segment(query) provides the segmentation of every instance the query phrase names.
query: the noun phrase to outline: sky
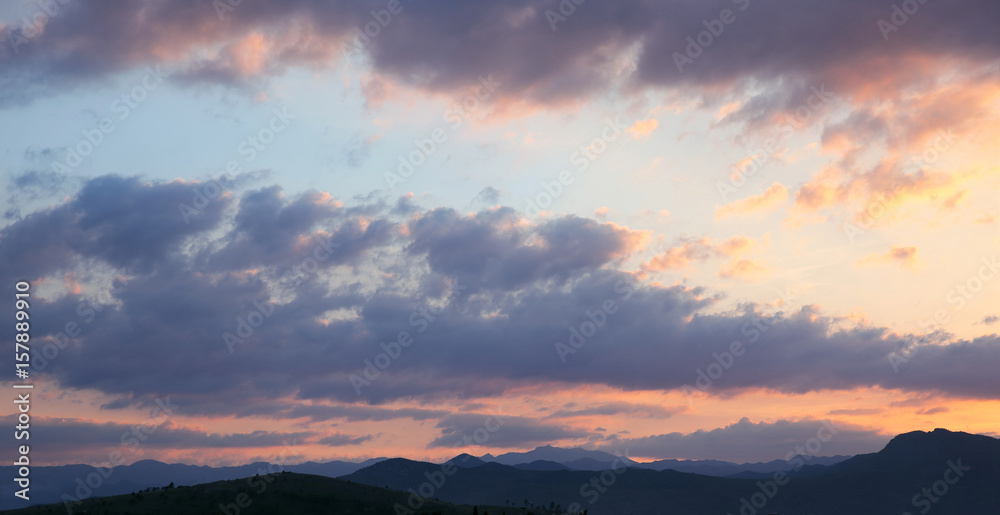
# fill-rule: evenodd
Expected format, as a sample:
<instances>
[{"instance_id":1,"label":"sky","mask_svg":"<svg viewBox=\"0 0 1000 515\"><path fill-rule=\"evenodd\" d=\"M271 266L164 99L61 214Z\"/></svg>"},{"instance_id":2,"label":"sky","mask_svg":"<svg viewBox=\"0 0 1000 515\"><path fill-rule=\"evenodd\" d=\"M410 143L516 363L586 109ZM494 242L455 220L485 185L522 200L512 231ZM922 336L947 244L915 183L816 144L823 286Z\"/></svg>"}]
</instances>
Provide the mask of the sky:
<instances>
[{"instance_id":1,"label":"sky","mask_svg":"<svg viewBox=\"0 0 1000 515\"><path fill-rule=\"evenodd\" d=\"M464 452L497 454L548 445L606 450L637 459L718 459L741 462L778 460L830 425L838 430L816 455L874 453L898 433L939 428L997 436L1000 418L1000 15L993 0L677 1L508 0L495 2L206 0L111 2L92 0L16 1L0 5L0 284L13 297L18 280L31 283L32 460L35 464L108 463L116 451L126 464L143 459L210 465L401 456L438 462ZM14 305L7 303L2 317L14 325Z\"/></svg>"}]
</instances>

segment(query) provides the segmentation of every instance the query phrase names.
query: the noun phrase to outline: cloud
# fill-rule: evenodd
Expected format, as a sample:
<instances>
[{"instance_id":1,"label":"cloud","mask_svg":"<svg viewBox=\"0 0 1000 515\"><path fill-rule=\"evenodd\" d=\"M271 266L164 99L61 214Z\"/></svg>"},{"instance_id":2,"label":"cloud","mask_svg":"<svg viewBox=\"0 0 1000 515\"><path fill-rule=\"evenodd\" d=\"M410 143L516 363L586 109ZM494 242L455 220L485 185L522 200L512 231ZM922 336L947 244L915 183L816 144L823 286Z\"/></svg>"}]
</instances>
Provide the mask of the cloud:
<instances>
[{"instance_id":1,"label":"cloud","mask_svg":"<svg viewBox=\"0 0 1000 515\"><path fill-rule=\"evenodd\" d=\"M285 199L278 186L247 192L240 200L234 226L225 237L222 248L213 248L206 260L209 269L226 270L268 267L288 269L301 264L315 254L323 256L319 266L325 267L351 263L372 248L383 245L393 237L397 229L396 224L387 220L370 220L363 216L349 217L341 202L333 200L329 195L313 190L306 191L296 199Z\"/></svg>"},{"instance_id":2,"label":"cloud","mask_svg":"<svg viewBox=\"0 0 1000 515\"><path fill-rule=\"evenodd\" d=\"M373 435L356 436L340 433L336 433L322 438L318 440L318 443L329 446L334 447L357 445L361 444L372 439Z\"/></svg>"},{"instance_id":3,"label":"cloud","mask_svg":"<svg viewBox=\"0 0 1000 515\"><path fill-rule=\"evenodd\" d=\"M425 255L432 271L455 278L462 284L482 287L512 289L537 281L552 279L564 281L586 270L591 270L622 259L643 248L647 240L646 233L607 223L600 224L591 220L572 216L546 221L534 228L525 227L511 208L504 207L479 212L468 216L461 216L452 209L436 209L423 214L409 223L409 231L413 241L407 248L412 255Z\"/></svg>"},{"instance_id":4,"label":"cloud","mask_svg":"<svg viewBox=\"0 0 1000 515\"><path fill-rule=\"evenodd\" d=\"M678 432L640 437L623 438L616 436L610 437L608 442L601 444L600 449L610 452L627 449L629 456L663 459L717 459L741 462L755 462L790 459L789 454L809 454L803 450L810 438L817 438L817 433L830 440L822 443L815 456L851 455L879 451L892 437L875 430L849 423L811 419L803 419L795 421L783 419L773 422L753 422L747 417L724 427L687 433Z\"/></svg>"},{"instance_id":5,"label":"cloud","mask_svg":"<svg viewBox=\"0 0 1000 515\"><path fill-rule=\"evenodd\" d=\"M486 205L490 207L494 206L498 204L501 192L498 189L488 186L480 191L475 198L475 201Z\"/></svg>"},{"instance_id":6,"label":"cloud","mask_svg":"<svg viewBox=\"0 0 1000 515\"><path fill-rule=\"evenodd\" d=\"M579 408L569 404L549 415L549 418L560 418L594 416L602 416L625 415L643 418L667 418L687 410L687 406L665 406L646 404L634 404L622 402L614 402L599 405Z\"/></svg>"},{"instance_id":7,"label":"cloud","mask_svg":"<svg viewBox=\"0 0 1000 515\"><path fill-rule=\"evenodd\" d=\"M118 451L129 461L141 455L148 450L199 449L235 449L285 446L287 442L314 438L318 434L312 431L283 432L255 431L244 433L216 433L177 425L171 418L161 413L135 423L97 422L83 419L37 416L32 417L31 440L40 444L32 447L32 457L42 462L57 462L72 459L89 462L107 463L111 451ZM2 417L4 423L17 424L15 415ZM6 439L11 446L16 445L12 432Z\"/></svg>"},{"instance_id":8,"label":"cloud","mask_svg":"<svg viewBox=\"0 0 1000 515\"><path fill-rule=\"evenodd\" d=\"M722 206L716 206L715 213L715 219L720 219L733 216L742 216L761 212L765 213L775 210L787 201L788 197L788 191L782 184L775 182L769 188L759 195L751 196L744 199L734 201Z\"/></svg>"},{"instance_id":9,"label":"cloud","mask_svg":"<svg viewBox=\"0 0 1000 515\"><path fill-rule=\"evenodd\" d=\"M231 12L218 14L211 3L183 0L168 3L138 2L113 7L96 0L80 0L50 18L37 36L24 39L21 26L4 26L0 38L11 43L0 54L0 103L9 106L101 81L150 65L170 66L178 83L217 83L257 93L267 79L297 68L331 68L344 53L362 52L383 81L436 92L457 92L474 86L480 74L492 73L504 84L501 102L565 105L617 88L627 92L670 88L691 91L694 96L713 97L730 88L735 93L753 92L752 98L726 117L756 125L792 113L808 99L810 88L822 85L860 102L876 97L897 96L909 86L922 86L928 74L939 74L927 62L941 61L960 69L993 62L1000 38L989 28L1000 16L995 2L946 0L924 5L886 41L877 23L893 14L886 5L850 0L814 6L785 1L765 4L717 0L696 4L665 4L644 0L588 5L554 31L543 15L548 4L535 0L465 6L406 3L373 38L362 34L365 24L373 21L368 7L344 1L298 3L292 8L276 0L241 4ZM680 67L675 56L687 53L688 39L699 36L707 13L717 13L729 8L736 18L690 65Z\"/></svg>"},{"instance_id":10,"label":"cloud","mask_svg":"<svg viewBox=\"0 0 1000 515\"><path fill-rule=\"evenodd\" d=\"M659 127L659 121L651 118L650 119L640 120L636 122L627 131L636 139L647 137Z\"/></svg>"},{"instance_id":11,"label":"cloud","mask_svg":"<svg viewBox=\"0 0 1000 515\"><path fill-rule=\"evenodd\" d=\"M718 273L719 277L727 278L740 279L748 281L756 281L766 275L767 269L763 266L749 259L738 259L730 262L723 266Z\"/></svg>"},{"instance_id":12,"label":"cloud","mask_svg":"<svg viewBox=\"0 0 1000 515\"><path fill-rule=\"evenodd\" d=\"M88 180L71 200L56 207L35 212L0 230L0 256L7 265L0 274L4 280L15 281L12 271L17 271L17 280L37 280L56 270L69 268L77 259L98 259L113 267L141 271L148 271L169 261L186 239L217 226L230 201L228 197L223 196L207 205L199 216L185 222L178 207L181 203L191 203L198 191L199 183L183 183L149 184L138 179L109 175Z\"/></svg>"},{"instance_id":13,"label":"cloud","mask_svg":"<svg viewBox=\"0 0 1000 515\"><path fill-rule=\"evenodd\" d=\"M380 421L401 419L405 418L419 421L440 418L447 414L447 411L416 408L398 408L394 409L360 405L344 405L338 406L297 404L285 409L272 412L269 416L279 419L308 417L311 421L323 421L333 419L339 419L347 421Z\"/></svg>"},{"instance_id":14,"label":"cloud","mask_svg":"<svg viewBox=\"0 0 1000 515\"><path fill-rule=\"evenodd\" d=\"M1000 316L993 315L989 315L985 317L984 318L980 323L988 325L991 325L995 323L1000 322Z\"/></svg>"},{"instance_id":15,"label":"cloud","mask_svg":"<svg viewBox=\"0 0 1000 515\"><path fill-rule=\"evenodd\" d=\"M927 408L917 411L917 414L930 415L942 413L946 413L950 411L950 408L943 406L937 406L935 407Z\"/></svg>"},{"instance_id":16,"label":"cloud","mask_svg":"<svg viewBox=\"0 0 1000 515\"><path fill-rule=\"evenodd\" d=\"M994 216L990 214L984 214L978 218L972 223L979 224L984 224L989 225L997 222Z\"/></svg>"},{"instance_id":17,"label":"cloud","mask_svg":"<svg viewBox=\"0 0 1000 515\"><path fill-rule=\"evenodd\" d=\"M842 151L841 159L818 172L796 192L790 219L798 223L823 218L812 215L820 213L846 215L846 223L865 228L888 225L901 218L903 208L917 209L931 207L938 212L954 211L970 187L987 176L985 170L977 166L955 167L949 162L963 155L958 149L963 145L974 144L974 126L995 127L996 116L988 107L982 107L958 125L911 137L887 137L882 141L868 139L864 132ZM876 151L882 151L875 163L861 162L854 154ZM906 121L891 122L904 127L920 117L921 113L908 113ZM978 149L964 154L975 154ZM995 92L999 84L992 86ZM928 117L935 118L933 111Z\"/></svg>"},{"instance_id":18,"label":"cloud","mask_svg":"<svg viewBox=\"0 0 1000 515\"><path fill-rule=\"evenodd\" d=\"M861 416L877 414L885 411L879 408L854 408L852 409L837 409L829 411L828 414L834 416L838 415L855 416Z\"/></svg>"},{"instance_id":19,"label":"cloud","mask_svg":"<svg viewBox=\"0 0 1000 515\"><path fill-rule=\"evenodd\" d=\"M870 264L889 263L897 264L905 269L912 271L921 268L921 263L918 254L918 249L912 246L906 247L897 247L893 246L887 253L882 255L876 254L872 254L857 262L862 265Z\"/></svg>"},{"instance_id":20,"label":"cloud","mask_svg":"<svg viewBox=\"0 0 1000 515\"><path fill-rule=\"evenodd\" d=\"M679 246L672 247L662 254L655 256L649 261L643 264L643 269L650 271L660 271L686 268L694 262L703 262L716 257L731 257L744 253L754 245L754 239L742 236L736 236L727 240L714 242L708 238L703 238L696 240L682 240Z\"/></svg>"},{"instance_id":21,"label":"cloud","mask_svg":"<svg viewBox=\"0 0 1000 515\"><path fill-rule=\"evenodd\" d=\"M175 212L177 202L191 199L197 183L159 183L111 177L90 179L77 195L0 229L0 256L59 289L71 273L71 288L35 300L31 307L47 314L32 326L36 368L65 389L94 390L116 399L106 409L151 405L158 396L171 395L190 412L207 416L257 416L336 420L436 419L441 411L363 406L401 399L425 401L502 395L511 386L551 383L562 387L593 384L628 390L672 391L694 386L713 358L739 340L746 351L705 390L710 396L762 389L790 393L875 387L910 392L993 399L1000 388L994 365L1000 361L1000 340L995 334L971 340L908 334L823 313L814 306L784 313L751 303L723 310L719 294L689 286L638 285L637 276L617 269L645 241L643 232L572 216L532 222L503 206L463 215L448 209L420 210L391 237L369 238L375 227L390 227L392 206L359 200L341 205L318 191L287 199L270 187L250 192L237 201L220 199L198 227L190 227L180 219L151 222L164 229L157 243L140 233L145 220ZM651 262L682 264L724 257L738 261L754 242L747 237L724 240L686 240ZM359 395L351 380L403 332L413 340ZM320 233L335 236L340 245L326 259L343 265L316 266L297 275L270 262L293 264L321 248L310 240ZM557 343L571 341L573 331L608 305L618 308L573 353L561 356ZM905 363L894 372L890 359L916 344ZM224 335L243 335L231 350ZM65 335L69 322L76 324L72 337ZM234 244L244 245L240 254L231 253Z\"/></svg>"},{"instance_id":22,"label":"cloud","mask_svg":"<svg viewBox=\"0 0 1000 515\"><path fill-rule=\"evenodd\" d=\"M427 448L451 447L460 448L478 445L496 448L529 448L559 440L583 438L589 436L589 432L564 426L541 423L531 418L510 416L465 413L449 415L442 419L437 426L442 433L429 444Z\"/></svg>"},{"instance_id":23,"label":"cloud","mask_svg":"<svg viewBox=\"0 0 1000 515\"><path fill-rule=\"evenodd\" d=\"M31 169L20 174L13 175L9 178L8 201L12 206L17 201L22 203L69 194L77 190L83 181L76 177L72 177L51 170ZM25 153L28 161L51 162L54 158L52 149L45 149L38 151L28 149Z\"/></svg>"}]
</instances>

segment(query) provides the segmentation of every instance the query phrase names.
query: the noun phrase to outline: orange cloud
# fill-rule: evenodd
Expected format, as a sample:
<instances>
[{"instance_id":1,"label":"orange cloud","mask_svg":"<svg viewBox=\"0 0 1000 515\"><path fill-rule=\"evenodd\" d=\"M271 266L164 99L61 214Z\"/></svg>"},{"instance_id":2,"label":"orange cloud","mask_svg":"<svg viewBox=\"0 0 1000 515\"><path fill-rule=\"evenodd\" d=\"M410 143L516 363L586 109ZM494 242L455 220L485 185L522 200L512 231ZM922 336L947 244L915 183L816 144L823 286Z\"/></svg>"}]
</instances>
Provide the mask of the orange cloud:
<instances>
[{"instance_id":1,"label":"orange cloud","mask_svg":"<svg viewBox=\"0 0 1000 515\"><path fill-rule=\"evenodd\" d=\"M269 45L262 33L253 33L225 48L224 52L229 61L238 73L242 75L257 75L264 71L266 65L269 57L268 55Z\"/></svg>"},{"instance_id":2,"label":"orange cloud","mask_svg":"<svg viewBox=\"0 0 1000 515\"><path fill-rule=\"evenodd\" d=\"M785 186L776 182L766 190L762 194L731 202L722 206L716 206L715 213L715 219L722 219L730 216L743 215L747 215L756 212L769 212L774 210L786 202L788 198L788 191Z\"/></svg>"},{"instance_id":3,"label":"orange cloud","mask_svg":"<svg viewBox=\"0 0 1000 515\"><path fill-rule=\"evenodd\" d=\"M649 136L653 132L659 127L659 122L655 119L652 118L638 121L631 127L628 130L632 135L636 139Z\"/></svg>"},{"instance_id":4,"label":"orange cloud","mask_svg":"<svg viewBox=\"0 0 1000 515\"><path fill-rule=\"evenodd\" d=\"M755 243L753 239L743 236L735 236L723 242L716 247L724 256L732 256L743 253L747 251L754 246Z\"/></svg>"},{"instance_id":5,"label":"orange cloud","mask_svg":"<svg viewBox=\"0 0 1000 515\"><path fill-rule=\"evenodd\" d=\"M66 291L72 294L79 295L82 291L81 285L77 280L75 273L70 272L64 275L64 287Z\"/></svg>"},{"instance_id":6,"label":"orange cloud","mask_svg":"<svg viewBox=\"0 0 1000 515\"><path fill-rule=\"evenodd\" d=\"M984 175L986 171L978 168L941 171L931 169L932 161L925 161L918 155L904 159L894 156L885 158L870 170L861 172L831 166L816 175L796 192L790 220L800 221L822 210L841 207L852 213L853 222L868 226L893 220L891 213L904 205L917 203L936 207L943 210L954 210L965 194L965 184ZM947 152L947 136L942 134L936 146Z\"/></svg>"},{"instance_id":7,"label":"orange cloud","mask_svg":"<svg viewBox=\"0 0 1000 515\"><path fill-rule=\"evenodd\" d=\"M731 172L729 177L731 182L738 183L744 179L745 171L748 164L763 160L765 154L757 153L756 154L752 154L745 157L731 167ZM752 175L752 171L747 173Z\"/></svg>"},{"instance_id":8,"label":"orange cloud","mask_svg":"<svg viewBox=\"0 0 1000 515\"><path fill-rule=\"evenodd\" d=\"M857 263L860 265L876 264L887 263L895 263L899 264L904 268L913 271L921 268L921 263L918 257L918 249L912 246L908 247L893 247L885 254L871 254Z\"/></svg>"},{"instance_id":9,"label":"orange cloud","mask_svg":"<svg viewBox=\"0 0 1000 515\"><path fill-rule=\"evenodd\" d=\"M734 259L721 268L718 275L723 278L728 278L739 279L749 281L755 281L763 277L767 274L767 269L763 266L755 262L748 259Z\"/></svg>"},{"instance_id":10,"label":"orange cloud","mask_svg":"<svg viewBox=\"0 0 1000 515\"><path fill-rule=\"evenodd\" d=\"M994 224L997 220L993 215L989 214L984 214L973 221L974 224Z\"/></svg>"},{"instance_id":11,"label":"orange cloud","mask_svg":"<svg viewBox=\"0 0 1000 515\"><path fill-rule=\"evenodd\" d=\"M727 240L714 243L708 238L683 242L680 246L672 247L662 254L656 256L641 266L644 271L653 272L675 269L683 269L695 261L703 262L716 257L732 257L746 252L755 245L754 239L743 236L736 236Z\"/></svg>"},{"instance_id":12,"label":"orange cloud","mask_svg":"<svg viewBox=\"0 0 1000 515\"><path fill-rule=\"evenodd\" d=\"M792 216L785 222L795 225L825 220L817 211L828 209L846 212L853 222L864 227L891 222L903 206L926 205L932 209L947 211L961 209L970 183L996 172L995 142L1000 133L1000 81L996 79L995 66L985 68L974 63L941 60L919 55L903 55L891 68L886 62L862 60L838 71L837 90L848 96L852 110L846 119L825 125L822 135L822 152L834 155L834 162L813 177L796 192ZM861 165L872 157L879 159L875 165Z\"/></svg>"}]
</instances>

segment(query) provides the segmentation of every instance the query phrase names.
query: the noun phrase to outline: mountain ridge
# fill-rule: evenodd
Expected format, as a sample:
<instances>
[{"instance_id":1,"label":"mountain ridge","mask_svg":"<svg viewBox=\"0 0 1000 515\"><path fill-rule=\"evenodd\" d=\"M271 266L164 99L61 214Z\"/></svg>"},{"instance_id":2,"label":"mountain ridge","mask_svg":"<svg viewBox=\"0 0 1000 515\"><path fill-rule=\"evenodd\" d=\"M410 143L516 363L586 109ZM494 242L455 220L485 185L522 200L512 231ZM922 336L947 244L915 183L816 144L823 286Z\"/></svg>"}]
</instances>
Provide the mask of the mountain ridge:
<instances>
[{"instance_id":1,"label":"mountain ridge","mask_svg":"<svg viewBox=\"0 0 1000 515\"><path fill-rule=\"evenodd\" d=\"M890 497L917 500L921 509L931 500L922 493L927 485L944 488L941 479L955 479L958 470L963 473L957 486L948 485L951 492L965 492L934 503L935 513L947 513L946 508L991 487L989 481L1000 482L1000 440L989 436L937 429L930 431L912 431L895 436L881 451L849 457L802 457L799 467L779 466L779 460L740 465L716 460L665 460L640 464L599 451L542 446L539 453L504 453L505 460L516 461L546 453L567 457L589 456L565 463L545 459L507 465L463 453L441 464L398 458L373 458L360 463L337 461L279 465L260 462L230 467L172 464L147 459L112 469L92 491L83 481L98 470L85 464L33 468L32 504L60 502L60 495L83 497L123 494L169 484L185 486L285 471L349 479L379 487L390 485L401 490L418 487L430 477L449 477L449 485L436 492L443 500L462 504L493 503L503 505L504 500L491 497L491 487L523 499L521 487L539 497L532 502L579 503L597 495L606 501L594 501L598 508L590 514L599 515L604 502L624 502L641 511L641 501L651 495L661 501L691 501L684 496L708 495L709 491L726 492L723 498L749 499L760 490L757 484L768 484L780 477L791 480L791 486L783 488L776 505L816 510L816 506L805 502L827 502L849 510L863 509L835 497L853 489L868 493L876 484ZM729 465L753 469L723 476L649 467L684 463L720 467ZM594 478L617 485L614 493L604 493L588 486ZM915 507L887 501L870 505L901 513ZM0 484L0 492L12 499L11 486ZM996 503L1000 512L1000 501L989 497L982 502ZM4 473L14 474L14 467L0 467ZM718 506L734 513L739 507ZM461 495L449 498L458 487ZM594 457L613 460L600 463Z\"/></svg>"}]
</instances>

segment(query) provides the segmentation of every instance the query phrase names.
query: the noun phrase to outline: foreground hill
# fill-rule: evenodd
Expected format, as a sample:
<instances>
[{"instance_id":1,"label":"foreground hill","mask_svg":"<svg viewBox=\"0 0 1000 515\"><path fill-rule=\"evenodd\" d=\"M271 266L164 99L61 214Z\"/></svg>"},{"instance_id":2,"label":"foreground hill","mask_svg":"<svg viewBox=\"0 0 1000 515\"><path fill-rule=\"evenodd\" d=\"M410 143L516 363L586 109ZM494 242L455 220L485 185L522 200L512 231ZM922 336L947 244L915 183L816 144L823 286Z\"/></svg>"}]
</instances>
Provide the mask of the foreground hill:
<instances>
[{"instance_id":1,"label":"foreground hill","mask_svg":"<svg viewBox=\"0 0 1000 515\"><path fill-rule=\"evenodd\" d=\"M434 495L446 501L466 504L480 502L503 505L509 502L521 507L526 500L529 506L558 506L570 513L587 509L591 515L608 514L619 515L664 513L665 507L673 514L725 513L733 508L732 495L751 495L754 488L753 481L704 476L669 471L660 471L632 468L601 472L562 470L526 470L497 463L488 463L475 467L454 469L447 477L441 465L396 458L360 470L343 478L361 483L385 485L393 489L416 488L434 478L438 479Z\"/></svg>"},{"instance_id":2,"label":"foreground hill","mask_svg":"<svg viewBox=\"0 0 1000 515\"><path fill-rule=\"evenodd\" d=\"M175 488L163 488L132 494L90 499L71 506L72 512L81 514L184 515L224 514L229 515L320 515L396 514L396 503L406 506L410 495L406 493L319 476L286 472L277 474ZM414 513L437 513L441 515L472 515L474 506L460 506L427 499ZM15 510L7 510L0 513L14 515L37 515L67 512L64 505L42 505ZM478 506L478 513L503 515L503 508Z\"/></svg>"},{"instance_id":3,"label":"foreground hill","mask_svg":"<svg viewBox=\"0 0 1000 515\"><path fill-rule=\"evenodd\" d=\"M821 514L829 506L836 506L844 513L930 513L936 515L1000 514L1000 444L1000 440L986 436L937 429L932 432L917 431L897 436L877 453L856 456L842 463L825 468L822 473L800 478L790 483L787 495L782 492L781 501L787 505Z\"/></svg>"}]
</instances>

